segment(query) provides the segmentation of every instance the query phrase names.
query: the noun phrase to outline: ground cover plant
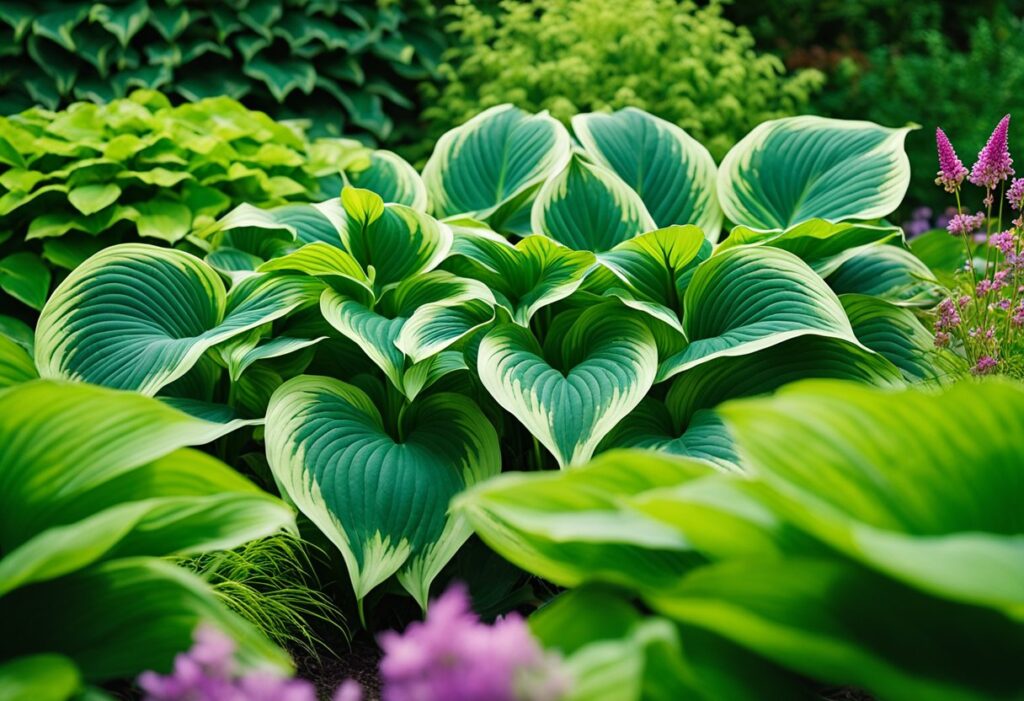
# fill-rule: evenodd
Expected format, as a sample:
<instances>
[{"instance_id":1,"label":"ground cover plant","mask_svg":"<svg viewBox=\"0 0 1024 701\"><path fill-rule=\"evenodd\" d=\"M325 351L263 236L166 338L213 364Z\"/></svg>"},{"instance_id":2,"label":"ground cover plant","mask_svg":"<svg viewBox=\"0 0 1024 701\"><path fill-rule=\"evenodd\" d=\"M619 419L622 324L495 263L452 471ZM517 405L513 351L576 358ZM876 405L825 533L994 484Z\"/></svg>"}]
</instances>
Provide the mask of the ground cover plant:
<instances>
[{"instance_id":1,"label":"ground cover plant","mask_svg":"<svg viewBox=\"0 0 1024 701\"><path fill-rule=\"evenodd\" d=\"M40 310L50 291L52 278L59 278L96 252L119 241L144 240L177 245L194 228L202 228L242 201L258 207L321 199L340 188L344 169L368 166L366 151L352 141L326 138L309 141L301 130L250 110L227 97L217 97L173 108L165 95L151 91L135 91L130 97L105 104L77 103L59 113L36 107L0 120L0 287L5 310L13 298L31 309Z\"/></svg>"}]
</instances>

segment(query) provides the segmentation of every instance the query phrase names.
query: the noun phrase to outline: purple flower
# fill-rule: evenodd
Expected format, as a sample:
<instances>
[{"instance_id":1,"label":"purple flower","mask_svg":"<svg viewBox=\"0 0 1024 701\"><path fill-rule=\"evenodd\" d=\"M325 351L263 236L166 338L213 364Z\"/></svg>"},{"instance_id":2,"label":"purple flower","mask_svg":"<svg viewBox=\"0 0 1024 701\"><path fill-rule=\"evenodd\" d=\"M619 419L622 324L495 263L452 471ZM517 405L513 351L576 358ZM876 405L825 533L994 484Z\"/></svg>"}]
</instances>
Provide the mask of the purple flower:
<instances>
[{"instance_id":1,"label":"purple flower","mask_svg":"<svg viewBox=\"0 0 1024 701\"><path fill-rule=\"evenodd\" d=\"M340 684L333 697L333 701L363 701L363 689L355 680L349 679Z\"/></svg>"},{"instance_id":2,"label":"purple flower","mask_svg":"<svg viewBox=\"0 0 1024 701\"><path fill-rule=\"evenodd\" d=\"M997 125L985 146L979 153L978 158L971 171L970 180L973 184L985 187L990 190L994 189L998 184L1014 174L1012 166L1013 162L1008 149L1008 131L1010 115L1006 115Z\"/></svg>"},{"instance_id":3,"label":"purple flower","mask_svg":"<svg viewBox=\"0 0 1024 701\"><path fill-rule=\"evenodd\" d=\"M939 165L939 169L935 183L944 187L946 191L952 193L956 191L968 173L962 162L956 154L951 142L941 128L936 128L936 140Z\"/></svg>"},{"instance_id":4,"label":"purple flower","mask_svg":"<svg viewBox=\"0 0 1024 701\"><path fill-rule=\"evenodd\" d=\"M944 347L948 345L951 339L950 333L940 331L936 333L934 339L934 343L936 347L940 348Z\"/></svg>"},{"instance_id":5,"label":"purple flower","mask_svg":"<svg viewBox=\"0 0 1024 701\"><path fill-rule=\"evenodd\" d=\"M1016 178L1012 180L1006 196L1009 203L1012 209L1019 211L1024 203L1024 178Z\"/></svg>"},{"instance_id":6,"label":"purple flower","mask_svg":"<svg viewBox=\"0 0 1024 701\"><path fill-rule=\"evenodd\" d=\"M957 307L952 300L947 298L938 305L939 316L934 325L935 331L945 331L959 326L961 322L961 318Z\"/></svg>"},{"instance_id":7,"label":"purple flower","mask_svg":"<svg viewBox=\"0 0 1024 701\"><path fill-rule=\"evenodd\" d=\"M972 369L972 373L976 375L982 375L987 374L997 367L998 363L996 359L988 355L984 355L979 358L976 364Z\"/></svg>"},{"instance_id":8,"label":"purple flower","mask_svg":"<svg viewBox=\"0 0 1024 701\"><path fill-rule=\"evenodd\" d=\"M955 214L946 226L948 232L952 235L969 235L981 227L985 219L984 213L980 212L973 215L965 214Z\"/></svg>"},{"instance_id":9,"label":"purple flower","mask_svg":"<svg viewBox=\"0 0 1024 701\"><path fill-rule=\"evenodd\" d=\"M484 624L471 612L466 588L456 585L431 603L424 623L411 623L402 635L392 631L381 634L378 639L385 655L380 664L384 701L554 701L564 696L569 684L557 658L544 653L519 615L513 614L500 619L492 626Z\"/></svg>"},{"instance_id":10,"label":"purple flower","mask_svg":"<svg viewBox=\"0 0 1024 701\"><path fill-rule=\"evenodd\" d=\"M1008 230L993 235L990 240L990 244L1005 255L1015 251L1017 241L1013 232Z\"/></svg>"}]
</instances>

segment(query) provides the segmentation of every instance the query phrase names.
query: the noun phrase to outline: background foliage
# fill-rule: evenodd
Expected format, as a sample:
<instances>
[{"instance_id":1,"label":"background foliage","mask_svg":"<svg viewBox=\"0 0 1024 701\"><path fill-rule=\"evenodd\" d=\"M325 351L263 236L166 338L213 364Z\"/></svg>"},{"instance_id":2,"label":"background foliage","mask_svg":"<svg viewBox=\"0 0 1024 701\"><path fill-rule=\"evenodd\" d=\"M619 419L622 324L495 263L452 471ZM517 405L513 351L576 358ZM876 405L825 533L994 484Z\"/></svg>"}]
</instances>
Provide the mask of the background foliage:
<instances>
[{"instance_id":1,"label":"background foliage","mask_svg":"<svg viewBox=\"0 0 1024 701\"><path fill-rule=\"evenodd\" d=\"M377 139L402 138L394 126L407 123L415 110L411 98L414 82L434 75L444 40L433 20L435 9L428 0L231 0L213 3L202 0L109 0L104 3L56 0L5 0L0 5L0 102L7 114L38 104L53 110L77 100L104 102L127 95L135 87L162 89L178 101L226 95L278 117L299 116L313 121L317 134L367 134Z\"/></svg>"},{"instance_id":2,"label":"background foliage","mask_svg":"<svg viewBox=\"0 0 1024 701\"><path fill-rule=\"evenodd\" d=\"M626 4L615 0L535 0L528 2L475 3L459 0L450 7L452 44L440 69L441 86L425 85L425 109L423 114L433 138L488 107L507 102L529 111L550 110L554 117L566 123L575 113L635 106L682 126L718 159L744 134L761 121L799 113L822 79L816 71L802 71L787 77L777 57L756 53L751 35L725 18L717 1L705 7L676 0L638 0Z\"/></svg>"}]
</instances>

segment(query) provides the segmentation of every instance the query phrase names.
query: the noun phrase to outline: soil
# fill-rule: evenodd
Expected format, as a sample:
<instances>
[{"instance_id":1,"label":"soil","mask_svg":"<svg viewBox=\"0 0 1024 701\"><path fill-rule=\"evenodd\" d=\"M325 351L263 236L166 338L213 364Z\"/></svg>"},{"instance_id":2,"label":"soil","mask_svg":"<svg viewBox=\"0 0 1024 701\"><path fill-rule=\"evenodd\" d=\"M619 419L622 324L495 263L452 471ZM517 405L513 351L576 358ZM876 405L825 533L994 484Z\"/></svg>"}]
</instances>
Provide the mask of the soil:
<instances>
[{"instance_id":1,"label":"soil","mask_svg":"<svg viewBox=\"0 0 1024 701\"><path fill-rule=\"evenodd\" d=\"M319 660L309 656L295 658L299 676L312 681L316 685L319 697L324 701L331 701L332 694L343 681L350 678L356 680L364 689L364 701L380 701L380 681L377 673L380 651L371 640L356 638L351 645L351 650L341 650L337 656L324 655Z\"/></svg>"}]
</instances>

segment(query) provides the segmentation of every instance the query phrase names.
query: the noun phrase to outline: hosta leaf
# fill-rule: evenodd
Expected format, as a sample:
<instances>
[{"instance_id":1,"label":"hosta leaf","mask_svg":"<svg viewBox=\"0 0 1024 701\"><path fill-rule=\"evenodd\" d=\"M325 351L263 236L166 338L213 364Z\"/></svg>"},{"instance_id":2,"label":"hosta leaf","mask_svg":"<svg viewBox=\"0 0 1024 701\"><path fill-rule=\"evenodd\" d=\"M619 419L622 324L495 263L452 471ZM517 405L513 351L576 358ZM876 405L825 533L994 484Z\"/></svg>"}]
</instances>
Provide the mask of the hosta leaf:
<instances>
[{"instance_id":1,"label":"hosta leaf","mask_svg":"<svg viewBox=\"0 0 1024 701\"><path fill-rule=\"evenodd\" d=\"M575 251L543 236L527 236L514 245L502 237L482 228L462 223L453 223L452 228L455 234L451 255L444 263L445 267L460 275L481 281L492 290L498 303L506 308L515 322L525 327L539 309L565 298L577 290L597 262L592 252Z\"/></svg>"},{"instance_id":2,"label":"hosta leaf","mask_svg":"<svg viewBox=\"0 0 1024 701\"><path fill-rule=\"evenodd\" d=\"M73 662L64 656L51 654L38 654L19 657L0 663L0 698L15 701L19 699L31 699L35 701L66 701L71 698L79 691L81 684L80 674Z\"/></svg>"},{"instance_id":3,"label":"hosta leaf","mask_svg":"<svg viewBox=\"0 0 1024 701\"><path fill-rule=\"evenodd\" d=\"M689 344L684 350L665 360L659 369L659 380L668 378L715 357L749 354L801 335L814 335L838 338L857 343L849 322L837 297L809 267L793 254L772 247L738 247L712 257L696 268L685 294L683 324Z\"/></svg>"},{"instance_id":4,"label":"hosta leaf","mask_svg":"<svg viewBox=\"0 0 1024 701\"><path fill-rule=\"evenodd\" d=\"M1024 429L1024 391L1008 382L993 382L958 385L941 395L917 390L885 393L852 384L809 382L795 385L770 399L750 399L727 404L720 409L747 460L772 489L789 520L854 559L934 595L1003 611L1024 620L1024 518L1020 509L1022 447L1018 437ZM799 451L789 449L798 440Z\"/></svg>"},{"instance_id":5,"label":"hosta leaf","mask_svg":"<svg viewBox=\"0 0 1024 701\"><path fill-rule=\"evenodd\" d=\"M964 360L947 350L935 347L933 334L929 332L913 313L907 309L878 298L865 295L845 294L840 297L858 340L867 347L882 355L896 365L909 382L948 383L962 376L967 369Z\"/></svg>"},{"instance_id":6,"label":"hosta leaf","mask_svg":"<svg viewBox=\"0 0 1024 701\"><path fill-rule=\"evenodd\" d=\"M269 209L261 209L248 204L242 204L232 210L216 223L213 232L204 232L204 237L212 237L216 246L227 245L265 259L278 255L296 241L307 243L319 241L339 246L338 230L321 206L305 204L286 205Z\"/></svg>"},{"instance_id":7,"label":"hosta leaf","mask_svg":"<svg viewBox=\"0 0 1024 701\"><path fill-rule=\"evenodd\" d=\"M625 182L609 169L589 163L574 154L567 164L544 183L532 205L531 218L532 231L549 237L575 250L605 251L644 232L654 230L657 226L640 198Z\"/></svg>"},{"instance_id":8,"label":"hosta leaf","mask_svg":"<svg viewBox=\"0 0 1024 701\"><path fill-rule=\"evenodd\" d=\"M474 331L492 321L495 317L493 299L480 298L454 304L448 301L431 303L419 307L413 315L402 327L395 344L413 363L418 363L431 357L444 350Z\"/></svg>"},{"instance_id":9,"label":"hosta leaf","mask_svg":"<svg viewBox=\"0 0 1024 701\"><path fill-rule=\"evenodd\" d=\"M697 265L711 256L711 244L705 241L703 232L695 226L671 226L666 228L646 233L624 242L599 256L602 266L588 280L588 287L618 298L627 306L644 312L682 332L682 302L687 287Z\"/></svg>"},{"instance_id":10,"label":"hosta leaf","mask_svg":"<svg viewBox=\"0 0 1024 701\"><path fill-rule=\"evenodd\" d=\"M440 217L463 215L487 221L498 231L511 216L527 205L540 184L566 162L570 154L570 137L565 128L545 112L533 116L508 104L490 108L440 138L423 172L423 179L426 185L434 214Z\"/></svg>"},{"instance_id":11,"label":"hosta leaf","mask_svg":"<svg viewBox=\"0 0 1024 701\"><path fill-rule=\"evenodd\" d=\"M677 531L622 506L624 499L663 486L672 486L710 474L712 468L702 463L637 451L617 451L598 457L588 465L575 470L533 474L507 473L471 490L454 501L455 512L465 516L483 541L512 563L561 586L574 587L588 581L599 581L642 589L671 585L687 570L706 562Z\"/></svg>"},{"instance_id":12,"label":"hosta leaf","mask_svg":"<svg viewBox=\"0 0 1024 701\"><path fill-rule=\"evenodd\" d=\"M488 332L481 342L477 362L481 382L495 400L521 422L555 457L562 468L587 461L603 437L640 402L653 382L657 364L657 349L651 332L632 312L612 305L597 305L582 313L550 352L545 354L529 329L510 323L500 325Z\"/></svg>"},{"instance_id":13,"label":"hosta leaf","mask_svg":"<svg viewBox=\"0 0 1024 701\"><path fill-rule=\"evenodd\" d=\"M188 207L181 203L169 199L157 198L149 201L137 203L134 208L140 213L136 223L140 236L162 239L170 243L174 243L185 237L192 228L192 212Z\"/></svg>"},{"instance_id":14,"label":"hosta leaf","mask_svg":"<svg viewBox=\"0 0 1024 701\"><path fill-rule=\"evenodd\" d=\"M0 655L6 657L19 651L52 651L72 659L88 681L101 681L132 676L150 668L165 673L170 670L175 654L189 647L195 627L202 621L225 632L237 645L237 657L244 667L262 666L285 674L290 668L289 658L252 625L227 609L210 587L197 576L172 563L147 558L125 558L89 568L60 579L20 589L0 600L0 612L10 633L0 643Z\"/></svg>"},{"instance_id":15,"label":"hosta leaf","mask_svg":"<svg viewBox=\"0 0 1024 701\"><path fill-rule=\"evenodd\" d=\"M50 285L51 277L50 271L39 257L32 252L24 252L14 253L0 260L0 289L34 309L41 309L46 300Z\"/></svg>"},{"instance_id":16,"label":"hosta leaf","mask_svg":"<svg viewBox=\"0 0 1024 701\"><path fill-rule=\"evenodd\" d=\"M712 242L717 241L722 222L722 213L715 194L717 168L708 150L676 125L631 106L611 114L594 113L577 115L572 118L573 130L588 155L598 163L614 171L640 196L658 227L692 224L700 228Z\"/></svg>"},{"instance_id":17,"label":"hosta leaf","mask_svg":"<svg viewBox=\"0 0 1024 701\"><path fill-rule=\"evenodd\" d=\"M321 278L333 286L368 302L373 298L372 283L358 262L344 250L326 243L315 241L287 254L270 260L257 266L259 272L286 271L295 271Z\"/></svg>"},{"instance_id":18,"label":"hosta leaf","mask_svg":"<svg viewBox=\"0 0 1024 701\"><path fill-rule=\"evenodd\" d=\"M902 229L892 226L883 226L852 222L833 223L823 219L812 219L787 229L760 230L742 226L735 227L724 241L716 249L717 253L739 245L766 245L789 251L809 265L822 277L828 276L847 260L861 254L864 246L890 241L894 239L902 240Z\"/></svg>"},{"instance_id":19,"label":"hosta leaf","mask_svg":"<svg viewBox=\"0 0 1024 701\"><path fill-rule=\"evenodd\" d=\"M4 335L0 335L0 389L25 382L38 377L36 369L31 356L27 350L13 340Z\"/></svg>"},{"instance_id":20,"label":"hosta leaf","mask_svg":"<svg viewBox=\"0 0 1024 701\"><path fill-rule=\"evenodd\" d=\"M826 683L863 689L876 697L904 701L923 699L942 701L970 701L985 699L1008 701L1021 697L1024 687L1015 662L1024 650L1024 634L1019 623L989 611L928 596L842 559L788 558L774 561L743 560L721 563L689 573L676 589L646 598L658 612L690 625L701 627L793 670ZM1002 641L996 650L988 643L993 639Z\"/></svg>"},{"instance_id":21,"label":"hosta leaf","mask_svg":"<svg viewBox=\"0 0 1024 701\"><path fill-rule=\"evenodd\" d=\"M262 55L258 55L244 65L243 71L246 75L264 83L277 102L282 103L292 91L298 90L307 95L312 91L316 83L316 68L310 63L296 59L284 60L278 59L272 60Z\"/></svg>"},{"instance_id":22,"label":"hosta leaf","mask_svg":"<svg viewBox=\"0 0 1024 701\"><path fill-rule=\"evenodd\" d=\"M149 17L150 11L146 0L135 0L137 1L126 5L113 7L106 5L94 5L90 13L90 20L99 22L105 29L115 36L122 47L127 46L132 37L145 25Z\"/></svg>"},{"instance_id":23,"label":"hosta leaf","mask_svg":"<svg viewBox=\"0 0 1024 701\"><path fill-rule=\"evenodd\" d=\"M814 116L799 116L763 122L735 145L724 158L718 173L718 196L726 218L736 224L762 229L785 228L813 218L832 220L881 218L889 214L901 203L909 183L910 165L902 146L909 128L890 129L868 122L831 119Z\"/></svg>"},{"instance_id":24,"label":"hosta leaf","mask_svg":"<svg viewBox=\"0 0 1024 701\"><path fill-rule=\"evenodd\" d=\"M436 394L408 406L395 421L384 417L363 390L332 379L305 375L289 381L276 390L267 413L267 455L276 479L290 499L342 552L358 600L396 571L404 587L425 607L430 583L471 532L463 517L448 515L448 501L461 490L501 471L498 438L488 421L469 399L455 394Z\"/></svg>"},{"instance_id":25,"label":"hosta leaf","mask_svg":"<svg viewBox=\"0 0 1024 701\"><path fill-rule=\"evenodd\" d=\"M68 194L68 200L78 211L85 215L93 214L115 202L121 193L121 188L114 183L83 185L72 189Z\"/></svg>"},{"instance_id":26,"label":"hosta leaf","mask_svg":"<svg viewBox=\"0 0 1024 701\"><path fill-rule=\"evenodd\" d=\"M123 244L105 249L71 273L59 286L41 313L36 333L35 360L43 377L73 379L151 394L185 374L209 348L233 336L266 323L316 299L320 289L312 279L269 276L252 277L234 289L229 299L219 276L203 262L187 253L140 244Z\"/></svg>"},{"instance_id":27,"label":"hosta leaf","mask_svg":"<svg viewBox=\"0 0 1024 701\"><path fill-rule=\"evenodd\" d=\"M395 153L384 150L375 150L369 156L370 163L368 168L346 174L348 181L355 187L371 190L381 196L384 201L405 205L422 212L427 211L428 201L426 188L420 176L411 165Z\"/></svg>"},{"instance_id":28,"label":"hosta leaf","mask_svg":"<svg viewBox=\"0 0 1024 701\"><path fill-rule=\"evenodd\" d=\"M309 339L280 336L262 342L257 331L244 338L234 337L218 350L229 372L229 376L232 381L238 380L248 367L257 361L280 357L291 354L314 345L327 338L326 336Z\"/></svg>"},{"instance_id":29,"label":"hosta leaf","mask_svg":"<svg viewBox=\"0 0 1024 701\"><path fill-rule=\"evenodd\" d=\"M901 306L930 307L942 298L942 292L935 276L927 266L907 250L896 246L878 245L862 250L854 257L846 261L826 278L829 285L837 294L853 293L874 296Z\"/></svg>"},{"instance_id":30,"label":"hosta leaf","mask_svg":"<svg viewBox=\"0 0 1024 701\"><path fill-rule=\"evenodd\" d=\"M663 402L648 396L603 439L598 449L599 453L614 448L642 448L706 461L724 470L739 470L739 458L735 451L733 441L723 423L713 412L705 410L696 412L684 427L680 428Z\"/></svg>"}]
</instances>

